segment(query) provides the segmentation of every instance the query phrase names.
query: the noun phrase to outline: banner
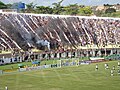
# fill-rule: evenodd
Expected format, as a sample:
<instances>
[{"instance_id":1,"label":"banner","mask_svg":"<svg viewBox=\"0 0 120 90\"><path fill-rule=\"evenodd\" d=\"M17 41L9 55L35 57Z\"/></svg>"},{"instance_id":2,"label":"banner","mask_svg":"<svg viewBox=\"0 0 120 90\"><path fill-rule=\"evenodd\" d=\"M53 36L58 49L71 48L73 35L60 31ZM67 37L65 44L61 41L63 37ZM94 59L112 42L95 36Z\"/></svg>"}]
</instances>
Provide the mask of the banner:
<instances>
[{"instance_id":1,"label":"banner","mask_svg":"<svg viewBox=\"0 0 120 90\"><path fill-rule=\"evenodd\" d=\"M41 66L31 67L23 68L19 68L19 70L20 72L25 71L27 71L38 70L46 68L51 68L51 65L45 65Z\"/></svg>"},{"instance_id":2,"label":"banner","mask_svg":"<svg viewBox=\"0 0 120 90\"><path fill-rule=\"evenodd\" d=\"M3 72L4 71L0 70L0 74L3 74Z\"/></svg>"}]
</instances>

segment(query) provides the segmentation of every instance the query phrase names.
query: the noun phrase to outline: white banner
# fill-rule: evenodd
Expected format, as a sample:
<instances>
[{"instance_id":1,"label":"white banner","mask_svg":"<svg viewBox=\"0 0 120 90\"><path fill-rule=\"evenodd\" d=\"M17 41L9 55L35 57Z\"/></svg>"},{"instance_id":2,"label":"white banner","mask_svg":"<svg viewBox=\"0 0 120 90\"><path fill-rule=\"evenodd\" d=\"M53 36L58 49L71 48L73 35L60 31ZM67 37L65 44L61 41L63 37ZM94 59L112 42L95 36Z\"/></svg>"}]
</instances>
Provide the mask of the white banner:
<instances>
[{"instance_id":1,"label":"white banner","mask_svg":"<svg viewBox=\"0 0 120 90\"><path fill-rule=\"evenodd\" d=\"M26 71L37 70L47 68L51 68L51 65L45 65L41 66L31 67L23 68L19 68L19 71Z\"/></svg>"},{"instance_id":2,"label":"white banner","mask_svg":"<svg viewBox=\"0 0 120 90\"><path fill-rule=\"evenodd\" d=\"M3 74L3 72L4 71L0 70L0 74Z\"/></svg>"}]
</instances>

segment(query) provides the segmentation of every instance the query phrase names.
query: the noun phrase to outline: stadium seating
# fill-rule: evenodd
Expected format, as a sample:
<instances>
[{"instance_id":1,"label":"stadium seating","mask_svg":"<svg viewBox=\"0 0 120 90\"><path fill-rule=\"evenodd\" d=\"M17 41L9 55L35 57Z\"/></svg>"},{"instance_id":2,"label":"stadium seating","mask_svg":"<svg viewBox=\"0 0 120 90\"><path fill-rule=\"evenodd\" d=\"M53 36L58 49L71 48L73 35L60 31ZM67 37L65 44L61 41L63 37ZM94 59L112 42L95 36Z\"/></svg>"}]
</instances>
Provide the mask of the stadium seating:
<instances>
[{"instance_id":1,"label":"stadium seating","mask_svg":"<svg viewBox=\"0 0 120 90\"><path fill-rule=\"evenodd\" d=\"M15 48L26 50L27 50L32 47L34 48L43 49L45 50L44 45L40 43L36 43L39 41L47 41L49 44L46 45L47 48L49 45L50 44L50 49L57 49L68 46L67 47L67 48L70 47L78 48L80 46L93 45L97 45L97 47L102 46L104 47L108 45L119 45L120 43L120 19L118 18L108 18L92 17L72 16L56 15L30 14L21 14L13 13L15 14L7 13L4 13L0 14L0 47L6 48L7 49L11 49L11 50Z\"/></svg>"}]
</instances>

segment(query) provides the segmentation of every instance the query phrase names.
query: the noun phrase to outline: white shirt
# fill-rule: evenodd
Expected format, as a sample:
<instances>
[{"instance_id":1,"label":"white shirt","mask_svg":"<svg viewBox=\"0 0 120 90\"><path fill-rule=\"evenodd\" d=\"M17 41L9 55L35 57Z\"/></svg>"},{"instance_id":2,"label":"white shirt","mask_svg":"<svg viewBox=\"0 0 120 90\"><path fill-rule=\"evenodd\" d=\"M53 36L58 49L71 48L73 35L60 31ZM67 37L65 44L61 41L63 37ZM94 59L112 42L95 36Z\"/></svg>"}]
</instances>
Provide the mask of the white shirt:
<instances>
[{"instance_id":1,"label":"white shirt","mask_svg":"<svg viewBox=\"0 0 120 90\"><path fill-rule=\"evenodd\" d=\"M96 65L96 68L98 68L98 65Z\"/></svg>"},{"instance_id":2,"label":"white shirt","mask_svg":"<svg viewBox=\"0 0 120 90\"><path fill-rule=\"evenodd\" d=\"M5 90L8 90L8 87L6 85Z\"/></svg>"}]
</instances>

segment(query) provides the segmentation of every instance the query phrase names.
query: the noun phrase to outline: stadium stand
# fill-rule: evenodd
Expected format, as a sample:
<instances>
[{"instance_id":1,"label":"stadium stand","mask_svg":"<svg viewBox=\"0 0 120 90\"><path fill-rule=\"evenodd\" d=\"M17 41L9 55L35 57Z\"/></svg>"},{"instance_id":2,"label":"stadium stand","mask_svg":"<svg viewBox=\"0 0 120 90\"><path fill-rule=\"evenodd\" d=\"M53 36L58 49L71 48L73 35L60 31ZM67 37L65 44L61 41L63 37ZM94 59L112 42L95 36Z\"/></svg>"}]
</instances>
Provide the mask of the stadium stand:
<instances>
[{"instance_id":1,"label":"stadium stand","mask_svg":"<svg viewBox=\"0 0 120 90\"><path fill-rule=\"evenodd\" d=\"M83 55L92 54L91 51L98 49L97 54L101 49L101 53L103 49L103 53L107 55L107 53L108 49L112 50L114 48L118 50L120 48L120 18L97 17L77 16L54 15L40 14L30 14L24 13L26 14L14 13L1 13L0 16L0 48L14 50L15 48L24 50L24 51L28 50L32 48L35 48L43 50L55 50L59 51L63 50L64 51L70 49L84 50L85 51L81 52ZM112 52L114 53L116 51L114 50L109 52L109 54ZM120 53L119 50L115 53Z\"/></svg>"},{"instance_id":2,"label":"stadium stand","mask_svg":"<svg viewBox=\"0 0 120 90\"><path fill-rule=\"evenodd\" d=\"M114 44L115 45L119 45L120 43L120 19L118 18L105 18L89 17L71 16L67 16L47 15L27 14L18 14L2 13L0 16L0 34L1 40L0 38L1 43L1 47L10 48L10 49L15 48L23 49L24 50L29 48L30 47L34 47L41 48L40 45L36 45L39 43L35 43L38 41L41 40L48 40L46 41L50 42L50 47L53 48L57 48L61 46L64 47L66 46L71 47L77 48L78 46L93 45L93 44L98 46L105 46Z\"/></svg>"}]
</instances>

